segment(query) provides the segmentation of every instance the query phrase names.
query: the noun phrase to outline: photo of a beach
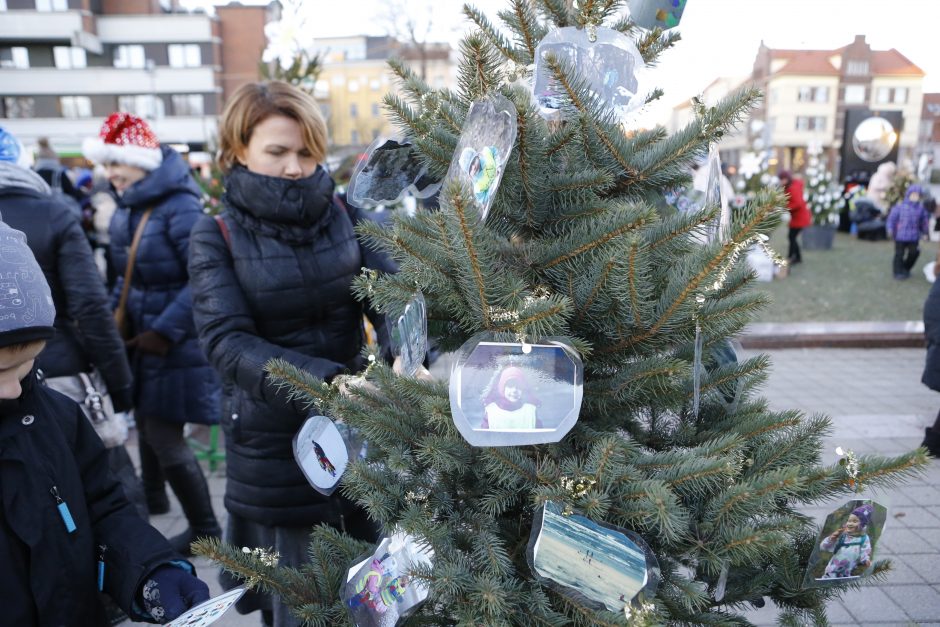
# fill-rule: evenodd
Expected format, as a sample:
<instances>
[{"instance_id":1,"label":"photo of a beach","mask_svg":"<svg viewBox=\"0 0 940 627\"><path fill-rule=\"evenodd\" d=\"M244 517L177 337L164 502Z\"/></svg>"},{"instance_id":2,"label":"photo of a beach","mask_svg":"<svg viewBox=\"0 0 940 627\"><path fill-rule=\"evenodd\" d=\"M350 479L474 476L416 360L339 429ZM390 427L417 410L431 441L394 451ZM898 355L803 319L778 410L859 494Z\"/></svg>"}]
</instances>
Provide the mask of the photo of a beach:
<instances>
[{"instance_id":1,"label":"photo of a beach","mask_svg":"<svg viewBox=\"0 0 940 627\"><path fill-rule=\"evenodd\" d=\"M603 605L611 611L619 612L643 589L648 580L646 560L643 550L622 533L605 527L583 516L577 515L564 516L559 504L549 501L544 506L539 534L533 546L532 562L536 575L554 582L564 588L571 589L589 600Z\"/></svg>"}]
</instances>

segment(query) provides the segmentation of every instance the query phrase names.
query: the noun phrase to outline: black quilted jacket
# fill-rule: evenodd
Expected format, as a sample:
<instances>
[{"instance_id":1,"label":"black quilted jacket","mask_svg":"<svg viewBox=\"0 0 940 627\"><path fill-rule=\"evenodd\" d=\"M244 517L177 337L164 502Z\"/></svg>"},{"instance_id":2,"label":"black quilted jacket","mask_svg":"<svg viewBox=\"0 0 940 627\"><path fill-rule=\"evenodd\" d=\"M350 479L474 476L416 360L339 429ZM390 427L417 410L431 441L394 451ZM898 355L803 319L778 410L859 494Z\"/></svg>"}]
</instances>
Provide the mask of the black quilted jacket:
<instances>
[{"instance_id":1,"label":"black quilted jacket","mask_svg":"<svg viewBox=\"0 0 940 627\"><path fill-rule=\"evenodd\" d=\"M225 504L229 511L269 526L302 526L322 522L349 528L350 504L334 493L329 499L311 489L292 456L292 439L309 412L298 402L292 402L268 380L262 368L269 359L279 357L327 381L339 373L359 371L364 337L362 319L365 307L351 295L351 282L364 266L389 272L396 271L391 259L360 246L353 229L359 210L333 203L333 181L323 169L300 181L258 175L238 165L226 176L223 219L230 235L230 249L219 226L211 216L203 216L191 232L189 269L195 320L202 347L223 380L223 419L227 450L227 480ZM384 319L366 309L382 340L386 337Z\"/></svg>"}]
</instances>

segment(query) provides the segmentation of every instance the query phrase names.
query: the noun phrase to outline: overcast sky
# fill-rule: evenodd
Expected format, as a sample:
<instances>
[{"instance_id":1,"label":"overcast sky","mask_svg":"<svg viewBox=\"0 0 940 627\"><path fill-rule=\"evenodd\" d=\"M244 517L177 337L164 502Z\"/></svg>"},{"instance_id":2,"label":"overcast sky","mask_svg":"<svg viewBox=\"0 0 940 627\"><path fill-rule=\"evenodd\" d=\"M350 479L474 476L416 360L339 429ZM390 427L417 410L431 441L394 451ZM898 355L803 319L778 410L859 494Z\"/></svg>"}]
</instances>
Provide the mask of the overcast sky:
<instances>
[{"instance_id":1,"label":"overcast sky","mask_svg":"<svg viewBox=\"0 0 940 627\"><path fill-rule=\"evenodd\" d=\"M895 48L926 72L924 87L925 92L940 92L940 0L689 0L678 29L683 39L674 49L666 53L652 75L654 83L665 90L659 114L698 93L714 79L723 76L742 77L750 74L760 41L774 48L832 49L851 43L856 34L864 34L872 48L878 50ZM388 6L405 5L416 15L434 14L433 38L457 43L468 25L461 15L462 0L305 0L302 5L306 18L304 33L311 38L359 34L383 34L388 32ZM507 0L477 0L472 3L498 23L496 12L508 6ZM210 6L206 0L182 0L185 7ZM265 4L250 0L242 0L246 4Z\"/></svg>"}]
</instances>

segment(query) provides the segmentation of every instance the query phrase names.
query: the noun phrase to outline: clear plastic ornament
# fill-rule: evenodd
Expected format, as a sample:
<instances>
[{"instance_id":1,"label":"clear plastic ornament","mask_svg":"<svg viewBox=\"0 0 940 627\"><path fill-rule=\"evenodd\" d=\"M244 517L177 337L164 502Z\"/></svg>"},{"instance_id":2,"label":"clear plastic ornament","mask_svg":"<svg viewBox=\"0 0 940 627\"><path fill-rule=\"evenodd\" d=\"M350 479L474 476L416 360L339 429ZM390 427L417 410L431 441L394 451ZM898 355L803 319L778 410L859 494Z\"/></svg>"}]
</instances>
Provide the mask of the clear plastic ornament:
<instances>
[{"instance_id":1,"label":"clear plastic ornament","mask_svg":"<svg viewBox=\"0 0 940 627\"><path fill-rule=\"evenodd\" d=\"M546 60L550 52L575 70L574 77L585 81L592 92L620 116L644 105L646 98L645 88L645 64L639 50L631 39L618 31L603 27L596 28L596 38L593 42L587 30L573 27L565 27L550 31L541 41L536 50L534 93L541 114L548 119L559 119L561 115L566 92L556 79Z\"/></svg>"},{"instance_id":2,"label":"clear plastic ornament","mask_svg":"<svg viewBox=\"0 0 940 627\"><path fill-rule=\"evenodd\" d=\"M447 174L446 181L457 180L471 197L479 210L482 220L486 219L493 202L515 141L517 131L516 108L506 97L494 94L483 100L474 102L471 106Z\"/></svg>"},{"instance_id":3,"label":"clear plastic ornament","mask_svg":"<svg viewBox=\"0 0 940 627\"><path fill-rule=\"evenodd\" d=\"M358 160L350 180L347 195L348 201L355 206L367 208L398 203L409 193L416 198L428 198L440 189L441 183L430 178L427 173L427 166L422 164L410 141L398 135L389 137L381 136L374 140Z\"/></svg>"},{"instance_id":4,"label":"clear plastic ornament","mask_svg":"<svg viewBox=\"0 0 940 627\"><path fill-rule=\"evenodd\" d=\"M888 509L870 498L857 498L849 501L828 515L820 531L809 559L803 582L803 587L824 587L844 584L870 575L873 570L879 545L888 517Z\"/></svg>"},{"instance_id":5,"label":"clear plastic ornament","mask_svg":"<svg viewBox=\"0 0 940 627\"><path fill-rule=\"evenodd\" d=\"M293 454L298 465L313 488L324 495L330 495L338 486L341 478L351 458L355 458L359 452L359 446L354 444L351 451L350 443L344 438L336 424L325 416L311 416L305 422L293 439Z\"/></svg>"},{"instance_id":6,"label":"clear plastic ornament","mask_svg":"<svg viewBox=\"0 0 940 627\"><path fill-rule=\"evenodd\" d=\"M577 352L563 340L550 338L531 344L494 341L482 333L466 342L457 353L450 377L450 406L455 425L465 439L473 446L518 446L559 442L577 422L583 395L583 364Z\"/></svg>"},{"instance_id":7,"label":"clear plastic ornament","mask_svg":"<svg viewBox=\"0 0 940 627\"><path fill-rule=\"evenodd\" d=\"M646 29L659 28L667 30L679 25L687 0L628 0L631 21Z\"/></svg>"},{"instance_id":8,"label":"clear plastic ornament","mask_svg":"<svg viewBox=\"0 0 940 627\"><path fill-rule=\"evenodd\" d=\"M658 561L646 542L637 533L603 522L597 522L577 513L566 512L561 504L547 500L534 516L527 552L527 561L534 576L547 586L578 603L595 609L621 612L630 604L638 605L654 597L661 575Z\"/></svg>"},{"instance_id":9,"label":"clear plastic ornament","mask_svg":"<svg viewBox=\"0 0 940 627\"><path fill-rule=\"evenodd\" d=\"M428 350L427 321L427 307L423 294L419 291L415 297L407 304L399 315L389 319L390 336L393 355L400 358L402 373L410 377L414 376L422 365Z\"/></svg>"},{"instance_id":10,"label":"clear plastic ornament","mask_svg":"<svg viewBox=\"0 0 940 627\"><path fill-rule=\"evenodd\" d=\"M399 624L412 614L428 597L429 589L426 583L413 578L410 573L416 566L433 564L434 551L425 544L419 543L412 535L396 532L380 541L375 551L351 567L341 591L341 597L353 624L359 627L391 627Z\"/></svg>"}]
</instances>

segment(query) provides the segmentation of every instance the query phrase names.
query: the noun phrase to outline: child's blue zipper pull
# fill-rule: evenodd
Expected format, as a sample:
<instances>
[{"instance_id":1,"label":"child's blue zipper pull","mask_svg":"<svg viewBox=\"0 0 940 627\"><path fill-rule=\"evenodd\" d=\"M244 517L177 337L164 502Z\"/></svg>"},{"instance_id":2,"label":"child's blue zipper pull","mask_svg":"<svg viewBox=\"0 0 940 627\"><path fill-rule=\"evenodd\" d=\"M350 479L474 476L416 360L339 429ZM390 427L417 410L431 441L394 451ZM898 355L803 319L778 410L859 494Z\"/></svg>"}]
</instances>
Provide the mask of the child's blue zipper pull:
<instances>
[{"instance_id":1,"label":"child's blue zipper pull","mask_svg":"<svg viewBox=\"0 0 940 627\"><path fill-rule=\"evenodd\" d=\"M66 502L60 498L56 486L53 486L50 491L54 498L55 498L58 510L68 533L72 533L76 531L77 527Z\"/></svg>"},{"instance_id":2,"label":"child's blue zipper pull","mask_svg":"<svg viewBox=\"0 0 940 627\"><path fill-rule=\"evenodd\" d=\"M99 545L99 557L97 571L97 583L99 591L103 591L104 587L105 563L105 554L107 550L107 545Z\"/></svg>"}]
</instances>

